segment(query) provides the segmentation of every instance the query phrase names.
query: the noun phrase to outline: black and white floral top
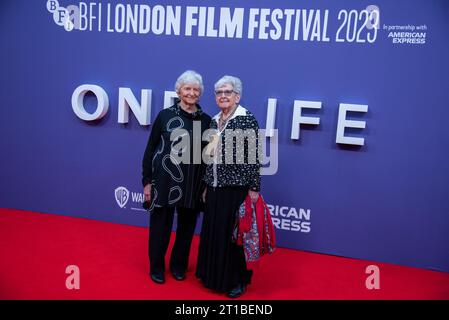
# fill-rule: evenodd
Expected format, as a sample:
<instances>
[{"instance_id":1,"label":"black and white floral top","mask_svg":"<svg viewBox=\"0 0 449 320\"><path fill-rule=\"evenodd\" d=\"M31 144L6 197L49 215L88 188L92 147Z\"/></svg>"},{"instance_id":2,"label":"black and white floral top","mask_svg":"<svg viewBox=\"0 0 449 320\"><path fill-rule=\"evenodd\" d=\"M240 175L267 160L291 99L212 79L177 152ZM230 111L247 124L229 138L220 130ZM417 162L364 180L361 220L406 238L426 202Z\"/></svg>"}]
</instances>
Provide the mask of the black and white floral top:
<instances>
[{"instance_id":1,"label":"black and white floral top","mask_svg":"<svg viewBox=\"0 0 449 320\"><path fill-rule=\"evenodd\" d=\"M254 191L260 191L260 162L258 134L259 125L256 119L252 113L240 105L239 105L221 132L218 128L218 123L221 113L213 117L210 126L213 135L218 135L218 146L213 154L206 168L204 180L208 186L215 187L244 186Z\"/></svg>"}]
</instances>

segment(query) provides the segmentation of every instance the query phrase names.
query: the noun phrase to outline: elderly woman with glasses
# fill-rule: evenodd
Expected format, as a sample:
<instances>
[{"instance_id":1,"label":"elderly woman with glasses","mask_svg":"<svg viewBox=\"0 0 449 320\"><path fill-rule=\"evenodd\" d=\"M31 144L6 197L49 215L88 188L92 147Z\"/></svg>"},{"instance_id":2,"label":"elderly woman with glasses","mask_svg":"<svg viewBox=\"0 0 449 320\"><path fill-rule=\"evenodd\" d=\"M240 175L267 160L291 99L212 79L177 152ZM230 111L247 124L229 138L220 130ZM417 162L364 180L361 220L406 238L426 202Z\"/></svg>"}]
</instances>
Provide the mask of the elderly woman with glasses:
<instances>
[{"instance_id":1,"label":"elderly woman with glasses","mask_svg":"<svg viewBox=\"0 0 449 320\"><path fill-rule=\"evenodd\" d=\"M248 195L254 203L258 200L260 186L260 168L258 152L258 123L253 114L248 110L239 104L242 94L242 82L238 78L231 76L223 76L215 85L215 98L220 111L211 121L211 139L207 149L211 158L207 166L204 180L207 186L203 194L205 209L201 232L196 274L207 288L226 293L231 298L236 298L243 294L251 280L252 271L247 269L243 247L236 244L233 240L233 233L236 227L236 214L239 207Z\"/></svg>"},{"instance_id":2,"label":"elderly woman with glasses","mask_svg":"<svg viewBox=\"0 0 449 320\"><path fill-rule=\"evenodd\" d=\"M184 280L188 265L189 253L199 211L202 192L205 186L201 180L204 174L205 166L201 159L201 148L196 147L201 141L201 134L208 129L211 119L201 108L198 103L203 87L202 76L190 70L183 73L176 81L175 88L179 98L174 105L159 112L154 122L144 155L142 166L142 180L145 200L144 207L150 211L149 259L150 263L150 276L154 282L161 284L165 282L165 257L169 243L171 234L175 208L177 213L177 224L176 239L170 256L170 271L176 280ZM187 146L181 143L188 141ZM195 131L198 137L194 137Z\"/></svg>"}]
</instances>

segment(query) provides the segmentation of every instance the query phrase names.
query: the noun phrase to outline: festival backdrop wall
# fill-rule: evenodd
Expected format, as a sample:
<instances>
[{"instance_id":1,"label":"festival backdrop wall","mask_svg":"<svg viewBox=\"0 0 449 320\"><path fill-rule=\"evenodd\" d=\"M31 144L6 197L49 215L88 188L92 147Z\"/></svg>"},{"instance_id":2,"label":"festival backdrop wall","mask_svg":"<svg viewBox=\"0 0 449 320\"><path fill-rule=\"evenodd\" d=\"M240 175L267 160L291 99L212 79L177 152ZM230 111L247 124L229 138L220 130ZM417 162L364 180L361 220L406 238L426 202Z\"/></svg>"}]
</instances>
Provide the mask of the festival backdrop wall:
<instances>
[{"instance_id":1,"label":"festival backdrop wall","mask_svg":"<svg viewBox=\"0 0 449 320\"><path fill-rule=\"evenodd\" d=\"M142 209L141 162L151 127L142 118L152 123L156 115L170 100L176 78L185 70L192 69L203 75L205 88L200 104L211 116L218 112L213 95L213 83L226 74L238 76L243 82L242 104L254 113L261 127L278 129L276 134L266 138L267 145L272 144L268 174L262 177L262 194L272 210L279 246L283 247L439 270L449 272L449 163L447 159L449 147L449 42L449 3L445 1L286 1L179 1L50 1L4 1L0 4L1 62L1 95L3 122L0 128L1 167L0 206L141 226L148 225L148 214ZM98 90L86 93L82 100L76 91L87 85ZM74 110L84 110L96 120L82 120Z\"/></svg>"}]
</instances>

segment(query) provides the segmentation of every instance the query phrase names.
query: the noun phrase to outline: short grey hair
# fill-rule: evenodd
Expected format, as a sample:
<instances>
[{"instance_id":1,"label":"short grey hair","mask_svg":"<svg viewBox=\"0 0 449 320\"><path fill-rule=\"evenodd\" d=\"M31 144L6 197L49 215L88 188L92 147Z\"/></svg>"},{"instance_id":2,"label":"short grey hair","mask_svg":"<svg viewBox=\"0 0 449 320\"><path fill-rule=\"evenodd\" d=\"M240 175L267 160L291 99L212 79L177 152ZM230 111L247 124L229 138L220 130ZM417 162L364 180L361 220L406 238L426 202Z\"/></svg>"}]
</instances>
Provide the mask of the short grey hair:
<instances>
[{"instance_id":1,"label":"short grey hair","mask_svg":"<svg viewBox=\"0 0 449 320\"><path fill-rule=\"evenodd\" d=\"M236 77L227 75L225 75L215 83L214 89L216 90L221 87L227 84L230 84L233 88L234 92L235 92L241 96L242 94L242 83L240 79Z\"/></svg>"},{"instance_id":2,"label":"short grey hair","mask_svg":"<svg viewBox=\"0 0 449 320\"><path fill-rule=\"evenodd\" d=\"M192 70L187 70L179 76L175 84L175 90L178 94L181 87L186 84L195 84L199 86L202 94L204 90L203 82L202 77L200 74Z\"/></svg>"}]
</instances>

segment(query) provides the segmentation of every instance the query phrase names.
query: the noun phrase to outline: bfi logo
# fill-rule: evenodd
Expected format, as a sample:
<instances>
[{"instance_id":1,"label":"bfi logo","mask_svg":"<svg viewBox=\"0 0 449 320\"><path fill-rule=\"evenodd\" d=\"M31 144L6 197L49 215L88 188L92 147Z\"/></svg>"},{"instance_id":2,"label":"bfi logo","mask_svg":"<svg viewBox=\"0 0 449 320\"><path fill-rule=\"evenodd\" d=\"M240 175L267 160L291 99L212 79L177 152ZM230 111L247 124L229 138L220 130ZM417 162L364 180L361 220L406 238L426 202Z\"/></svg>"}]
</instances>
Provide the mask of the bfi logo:
<instances>
[{"instance_id":1,"label":"bfi logo","mask_svg":"<svg viewBox=\"0 0 449 320\"><path fill-rule=\"evenodd\" d=\"M46 4L47 10L53 15L53 19L56 24L60 26L63 26L66 31L71 31L79 28L79 10L78 6L70 5L66 7L60 6L58 0L48 0Z\"/></svg>"}]
</instances>

